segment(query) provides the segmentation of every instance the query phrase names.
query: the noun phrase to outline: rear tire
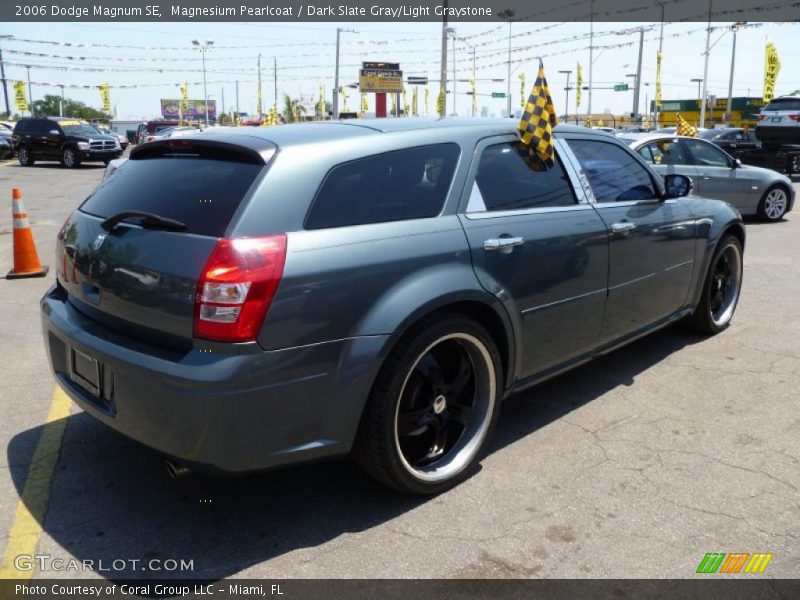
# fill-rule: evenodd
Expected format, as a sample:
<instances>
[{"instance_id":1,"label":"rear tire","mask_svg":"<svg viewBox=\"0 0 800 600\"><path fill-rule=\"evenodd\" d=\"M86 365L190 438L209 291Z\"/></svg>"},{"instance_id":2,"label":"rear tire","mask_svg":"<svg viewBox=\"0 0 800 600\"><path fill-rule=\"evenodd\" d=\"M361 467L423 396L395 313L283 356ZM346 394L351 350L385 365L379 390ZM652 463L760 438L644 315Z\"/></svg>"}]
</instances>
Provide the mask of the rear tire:
<instances>
[{"instance_id":1,"label":"rear tire","mask_svg":"<svg viewBox=\"0 0 800 600\"><path fill-rule=\"evenodd\" d=\"M427 318L407 332L398 342L381 369L368 399L353 449L353 458L367 473L379 481L403 492L421 495L437 494L454 486L469 477L486 447L497 419L503 387L501 360L494 341L482 326L463 316L451 314Z\"/></svg>"},{"instance_id":2,"label":"rear tire","mask_svg":"<svg viewBox=\"0 0 800 600\"><path fill-rule=\"evenodd\" d=\"M764 193L759 203L757 211L760 219L769 222L775 222L781 220L785 215L788 208L789 194L785 187L777 184L767 189Z\"/></svg>"},{"instance_id":3,"label":"rear tire","mask_svg":"<svg viewBox=\"0 0 800 600\"><path fill-rule=\"evenodd\" d=\"M71 148L64 148L62 155L62 165L67 168L76 168L80 166L80 160L75 150Z\"/></svg>"},{"instance_id":4,"label":"rear tire","mask_svg":"<svg viewBox=\"0 0 800 600\"><path fill-rule=\"evenodd\" d=\"M18 160L20 165L24 167L32 166L35 162L29 148L26 146L20 146L18 150Z\"/></svg>"},{"instance_id":5,"label":"rear tire","mask_svg":"<svg viewBox=\"0 0 800 600\"><path fill-rule=\"evenodd\" d=\"M734 235L724 235L718 244L712 257L706 277L700 301L689 319L689 324L699 332L714 335L724 330L729 326L739 299L743 274L743 256L741 242Z\"/></svg>"}]
</instances>

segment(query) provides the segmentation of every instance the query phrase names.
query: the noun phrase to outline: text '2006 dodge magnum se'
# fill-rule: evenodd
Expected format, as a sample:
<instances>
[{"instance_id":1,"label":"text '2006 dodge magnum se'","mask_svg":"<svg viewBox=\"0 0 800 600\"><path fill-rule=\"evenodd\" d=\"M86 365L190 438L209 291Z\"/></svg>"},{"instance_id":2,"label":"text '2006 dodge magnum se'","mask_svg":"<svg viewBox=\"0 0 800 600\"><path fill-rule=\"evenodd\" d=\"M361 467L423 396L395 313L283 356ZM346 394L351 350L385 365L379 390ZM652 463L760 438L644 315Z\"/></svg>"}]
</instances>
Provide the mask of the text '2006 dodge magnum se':
<instances>
[{"instance_id":1,"label":"text '2006 dodge magnum se'","mask_svg":"<svg viewBox=\"0 0 800 600\"><path fill-rule=\"evenodd\" d=\"M141 145L65 222L57 238L57 281L41 301L46 345L57 381L83 409L112 428L165 454L174 468L237 473L349 455L378 480L408 493L437 493L460 482L474 470L497 419L500 401L510 394L681 318L712 335L729 326L741 289L745 231L739 214L728 203L697 197L685 198L692 182L682 174L661 178L621 141L583 128L558 126L555 131L556 162L546 169L519 145L513 120L425 120L403 119L300 124L260 129L221 130Z\"/></svg>"}]
</instances>

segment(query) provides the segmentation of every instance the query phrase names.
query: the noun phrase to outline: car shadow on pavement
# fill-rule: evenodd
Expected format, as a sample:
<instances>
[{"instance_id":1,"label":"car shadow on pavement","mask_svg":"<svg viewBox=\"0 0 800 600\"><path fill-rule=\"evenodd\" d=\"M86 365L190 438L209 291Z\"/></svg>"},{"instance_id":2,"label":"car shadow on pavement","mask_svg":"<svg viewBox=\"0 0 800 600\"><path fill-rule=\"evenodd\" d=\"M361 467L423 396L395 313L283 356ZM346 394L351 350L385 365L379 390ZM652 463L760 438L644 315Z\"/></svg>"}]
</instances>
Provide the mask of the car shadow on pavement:
<instances>
[{"instance_id":1,"label":"car shadow on pavement","mask_svg":"<svg viewBox=\"0 0 800 600\"><path fill-rule=\"evenodd\" d=\"M161 456L113 432L82 412L69 418L56 471L51 484L48 509L42 528L64 551L49 549L54 558L94 561L92 569L107 579L181 577L215 579L231 576L260 563L300 549L292 564L293 576L302 576L304 563L309 563L309 576L320 573L312 563L321 556L313 549L337 538L385 523L427 502L423 499L402 495L373 482L347 460L280 470L244 477L212 477L192 476L179 481L168 479ZM672 326L580 368L514 396L505 403L489 452L495 453L620 385L632 385L638 374L682 348L705 339ZM7 449L13 483L21 497L33 450L41 434L42 426L15 435ZM193 571L158 571L141 569L154 559L193 561ZM122 561L140 560L109 572ZM42 572L42 577L58 577L60 573ZM274 574L260 570L260 577Z\"/></svg>"}]
</instances>

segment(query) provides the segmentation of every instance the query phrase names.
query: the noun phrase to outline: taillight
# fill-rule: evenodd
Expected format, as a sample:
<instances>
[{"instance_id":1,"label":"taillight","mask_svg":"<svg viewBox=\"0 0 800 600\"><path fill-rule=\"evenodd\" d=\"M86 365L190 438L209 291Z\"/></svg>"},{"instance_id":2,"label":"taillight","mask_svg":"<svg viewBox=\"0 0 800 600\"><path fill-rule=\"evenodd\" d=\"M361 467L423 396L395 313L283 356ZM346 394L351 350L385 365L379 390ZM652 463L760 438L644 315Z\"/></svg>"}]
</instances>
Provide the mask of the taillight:
<instances>
[{"instance_id":1,"label":"taillight","mask_svg":"<svg viewBox=\"0 0 800 600\"><path fill-rule=\"evenodd\" d=\"M792 114L794 115L789 115L789 118L794 121L799 122L800 122L800 114Z\"/></svg>"},{"instance_id":2,"label":"taillight","mask_svg":"<svg viewBox=\"0 0 800 600\"><path fill-rule=\"evenodd\" d=\"M255 340L257 336L281 279L285 262L287 242L285 234L256 238L220 239L208 259L198 284L195 302L194 337L227 342L243 342Z\"/></svg>"},{"instance_id":3,"label":"taillight","mask_svg":"<svg viewBox=\"0 0 800 600\"><path fill-rule=\"evenodd\" d=\"M764 115L757 115L757 120L760 121L764 120L767 117Z\"/></svg>"}]
</instances>

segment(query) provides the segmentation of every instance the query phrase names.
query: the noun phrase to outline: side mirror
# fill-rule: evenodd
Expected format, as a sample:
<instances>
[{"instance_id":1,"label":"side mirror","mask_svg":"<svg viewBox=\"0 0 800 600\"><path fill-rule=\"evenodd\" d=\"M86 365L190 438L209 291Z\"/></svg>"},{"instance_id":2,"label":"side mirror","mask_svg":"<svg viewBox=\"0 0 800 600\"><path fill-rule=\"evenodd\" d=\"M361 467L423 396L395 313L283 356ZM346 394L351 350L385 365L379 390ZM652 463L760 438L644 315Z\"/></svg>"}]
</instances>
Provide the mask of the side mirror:
<instances>
[{"instance_id":1,"label":"side mirror","mask_svg":"<svg viewBox=\"0 0 800 600\"><path fill-rule=\"evenodd\" d=\"M49 135L59 135L61 131L57 130L54 129L49 131Z\"/></svg>"},{"instance_id":2,"label":"side mirror","mask_svg":"<svg viewBox=\"0 0 800 600\"><path fill-rule=\"evenodd\" d=\"M732 168L739 168L743 166L742 162L739 158L735 158L733 161Z\"/></svg>"},{"instance_id":3,"label":"side mirror","mask_svg":"<svg viewBox=\"0 0 800 600\"><path fill-rule=\"evenodd\" d=\"M678 174L669 174L664 177L666 192L666 198L677 198L687 196L693 188L693 182L689 177Z\"/></svg>"}]
</instances>

